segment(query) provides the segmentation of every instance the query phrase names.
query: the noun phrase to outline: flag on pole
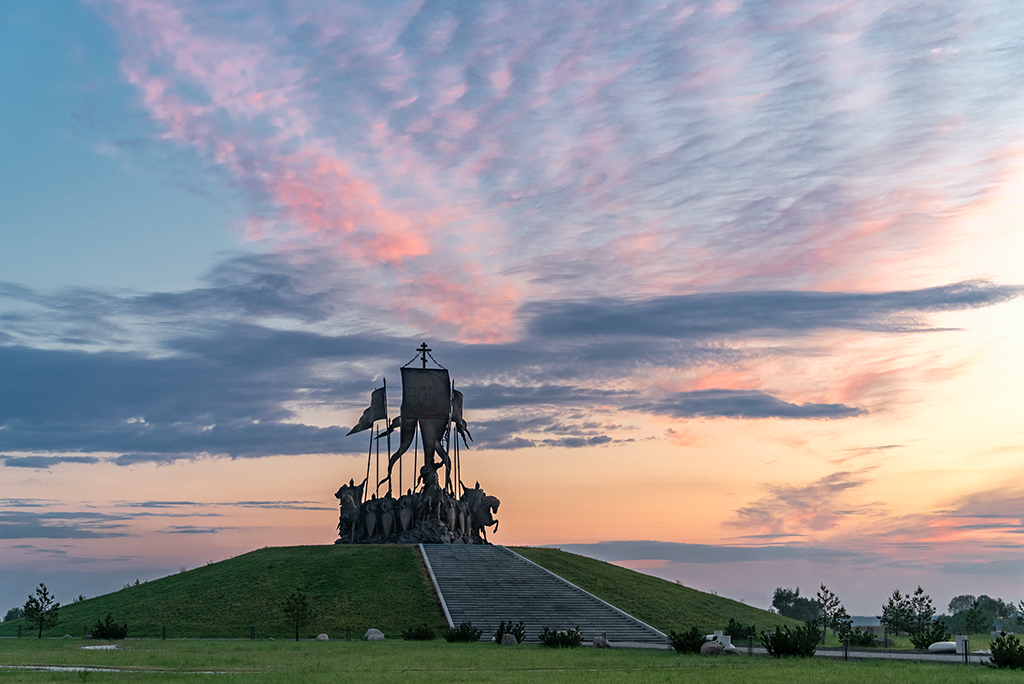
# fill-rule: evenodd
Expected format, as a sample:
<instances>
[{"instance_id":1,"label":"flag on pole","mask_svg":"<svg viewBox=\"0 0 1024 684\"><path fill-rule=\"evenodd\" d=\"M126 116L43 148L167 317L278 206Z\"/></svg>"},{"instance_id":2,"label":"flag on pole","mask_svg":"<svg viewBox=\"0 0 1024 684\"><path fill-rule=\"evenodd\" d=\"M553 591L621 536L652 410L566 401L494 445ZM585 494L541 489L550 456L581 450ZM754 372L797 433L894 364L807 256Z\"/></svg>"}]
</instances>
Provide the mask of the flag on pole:
<instances>
[{"instance_id":1,"label":"flag on pole","mask_svg":"<svg viewBox=\"0 0 1024 684\"><path fill-rule=\"evenodd\" d=\"M386 420L385 392L385 388L377 388L372 393L370 406L363 413L358 423L345 436L370 429L377 420Z\"/></svg>"}]
</instances>

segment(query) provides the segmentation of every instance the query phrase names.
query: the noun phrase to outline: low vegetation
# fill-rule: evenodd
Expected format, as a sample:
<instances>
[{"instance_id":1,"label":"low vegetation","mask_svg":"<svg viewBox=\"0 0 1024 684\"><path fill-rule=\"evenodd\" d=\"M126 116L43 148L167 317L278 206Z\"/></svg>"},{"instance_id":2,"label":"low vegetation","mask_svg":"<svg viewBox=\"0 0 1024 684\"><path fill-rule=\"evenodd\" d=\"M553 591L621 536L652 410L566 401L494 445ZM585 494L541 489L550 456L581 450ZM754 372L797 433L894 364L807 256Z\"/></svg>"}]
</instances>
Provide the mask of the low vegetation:
<instances>
[{"instance_id":1,"label":"low vegetation","mask_svg":"<svg viewBox=\"0 0 1024 684\"><path fill-rule=\"evenodd\" d=\"M821 635L815 623L811 622L798 627L792 628L785 626L778 627L773 631L762 631L761 636L761 642L769 656L778 658L785 657L794 657L809 658L813 656Z\"/></svg>"},{"instance_id":2,"label":"low vegetation","mask_svg":"<svg viewBox=\"0 0 1024 684\"><path fill-rule=\"evenodd\" d=\"M437 635L436 630L430 625L424 623L410 628L402 632L402 638L407 641L431 641L435 639Z\"/></svg>"},{"instance_id":3,"label":"low vegetation","mask_svg":"<svg viewBox=\"0 0 1024 684\"><path fill-rule=\"evenodd\" d=\"M452 643L470 643L479 641L483 634L482 630L474 628L469 620L461 623L457 628L447 628L444 632L444 637L447 642Z\"/></svg>"},{"instance_id":4,"label":"low vegetation","mask_svg":"<svg viewBox=\"0 0 1024 684\"><path fill-rule=\"evenodd\" d=\"M91 630L92 637L96 639L107 640L124 640L127 636L128 628L127 623L119 624L113 619L112 614L108 612L104 620L98 620Z\"/></svg>"},{"instance_id":5,"label":"low vegetation","mask_svg":"<svg viewBox=\"0 0 1024 684\"><path fill-rule=\"evenodd\" d=\"M518 643L522 643L525 639L525 625L522 620L515 624L510 620L500 622L494 636L495 643L500 645L505 634L510 634L515 637Z\"/></svg>"},{"instance_id":6,"label":"low vegetation","mask_svg":"<svg viewBox=\"0 0 1024 684\"><path fill-rule=\"evenodd\" d=\"M1008 635L1004 632L991 643L991 667L998 669L1005 669L1024 670L1024 648L1015 635Z\"/></svg>"},{"instance_id":7,"label":"low vegetation","mask_svg":"<svg viewBox=\"0 0 1024 684\"><path fill-rule=\"evenodd\" d=\"M706 641L706 636L703 631L697 627L691 627L690 629L681 631L669 631L670 644L676 652L684 654L699 654L701 647Z\"/></svg>"},{"instance_id":8,"label":"low vegetation","mask_svg":"<svg viewBox=\"0 0 1024 684\"><path fill-rule=\"evenodd\" d=\"M540 635L540 643L544 646L554 648L578 648L582 643L582 635L578 627L565 630L552 630L544 626Z\"/></svg>"}]
</instances>

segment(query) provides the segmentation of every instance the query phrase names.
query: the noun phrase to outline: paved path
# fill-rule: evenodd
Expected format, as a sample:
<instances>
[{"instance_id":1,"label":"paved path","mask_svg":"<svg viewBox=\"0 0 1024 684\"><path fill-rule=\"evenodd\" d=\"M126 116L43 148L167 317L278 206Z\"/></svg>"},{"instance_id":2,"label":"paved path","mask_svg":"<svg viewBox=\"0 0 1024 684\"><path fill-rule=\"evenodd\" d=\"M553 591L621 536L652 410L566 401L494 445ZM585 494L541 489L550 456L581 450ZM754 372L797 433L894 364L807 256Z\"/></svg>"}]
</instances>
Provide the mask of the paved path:
<instances>
[{"instance_id":1,"label":"paved path","mask_svg":"<svg viewBox=\"0 0 1024 684\"><path fill-rule=\"evenodd\" d=\"M489 545L427 544L420 546L451 627L469 620L475 628L484 630L482 639L490 640L501 621L524 621L527 641L537 642L543 627L561 630L579 627L585 644L604 633L611 642L634 642L646 644L667 644L666 635L583 590L505 547Z\"/></svg>"}]
</instances>

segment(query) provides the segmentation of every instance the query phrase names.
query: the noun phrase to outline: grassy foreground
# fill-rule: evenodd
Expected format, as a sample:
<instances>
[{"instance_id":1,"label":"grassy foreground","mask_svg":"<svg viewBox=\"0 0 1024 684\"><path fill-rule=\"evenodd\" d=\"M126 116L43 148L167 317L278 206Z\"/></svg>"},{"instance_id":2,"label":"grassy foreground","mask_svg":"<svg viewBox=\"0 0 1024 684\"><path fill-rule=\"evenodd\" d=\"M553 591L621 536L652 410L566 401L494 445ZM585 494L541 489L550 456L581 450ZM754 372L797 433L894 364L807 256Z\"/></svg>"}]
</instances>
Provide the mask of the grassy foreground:
<instances>
[{"instance_id":1,"label":"grassy foreground","mask_svg":"<svg viewBox=\"0 0 1024 684\"><path fill-rule=\"evenodd\" d=\"M670 651L583 648L574 650L547 649L538 645L501 647L490 644L448 644L444 642L248 641L125 641L117 651L84 651L82 640L1 639L0 644L0 682L178 682L185 681L306 683L317 684L396 682L434 683L475 682L514 684L521 682L579 683L596 681L613 683L698 682L705 684L779 683L880 684L915 682L935 684L995 684L1021 681L1019 673L972 666L893 662L835 662L824 660L778 660L765 658L680 656ZM16 664L117 668L116 672L46 672L9 669L1 666Z\"/></svg>"},{"instance_id":2,"label":"grassy foreground","mask_svg":"<svg viewBox=\"0 0 1024 684\"><path fill-rule=\"evenodd\" d=\"M510 547L519 554L656 628L666 633L694 626L710 631L724 628L731 617L746 624L755 624L759 630L779 625L799 626L801 622L729 599L700 591L604 562L556 549L532 547Z\"/></svg>"},{"instance_id":3,"label":"grassy foreground","mask_svg":"<svg viewBox=\"0 0 1024 684\"><path fill-rule=\"evenodd\" d=\"M44 636L72 635L77 638L109 612L118 623L128 623L128 637L161 637L161 626L167 626L167 638L248 637L252 625L258 638L295 638L280 610L282 601L299 587L307 595L314 612L300 635L308 638L322 632L333 638L345 637L347 628L360 637L371 626L382 630L386 635L398 637L404 629L425 623L440 629L447 626L416 546L325 545L267 548L59 608L59 625L44 632ZM23 634L31 634L23 620L0 623L0 636L16 636L18 624L23 624Z\"/></svg>"}]
</instances>

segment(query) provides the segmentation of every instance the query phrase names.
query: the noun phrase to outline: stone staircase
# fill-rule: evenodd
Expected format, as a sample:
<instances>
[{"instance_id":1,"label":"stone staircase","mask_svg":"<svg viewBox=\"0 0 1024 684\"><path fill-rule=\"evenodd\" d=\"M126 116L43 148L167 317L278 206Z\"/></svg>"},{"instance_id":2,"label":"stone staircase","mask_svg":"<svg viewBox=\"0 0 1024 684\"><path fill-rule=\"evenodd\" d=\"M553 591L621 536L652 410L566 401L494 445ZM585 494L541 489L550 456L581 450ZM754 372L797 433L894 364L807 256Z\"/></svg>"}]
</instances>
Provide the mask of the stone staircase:
<instances>
[{"instance_id":1,"label":"stone staircase","mask_svg":"<svg viewBox=\"0 0 1024 684\"><path fill-rule=\"evenodd\" d=\"M594 596L501 545L421 544L420 549L449 623L453 628L467 620L483 632L482 640L490 640L501 621L525 622L526 641L537 642L543 627L562 630L578 626L586 643L605 632L610 642L667 643L666 635Z\"/></svg>"}]
</instances>

